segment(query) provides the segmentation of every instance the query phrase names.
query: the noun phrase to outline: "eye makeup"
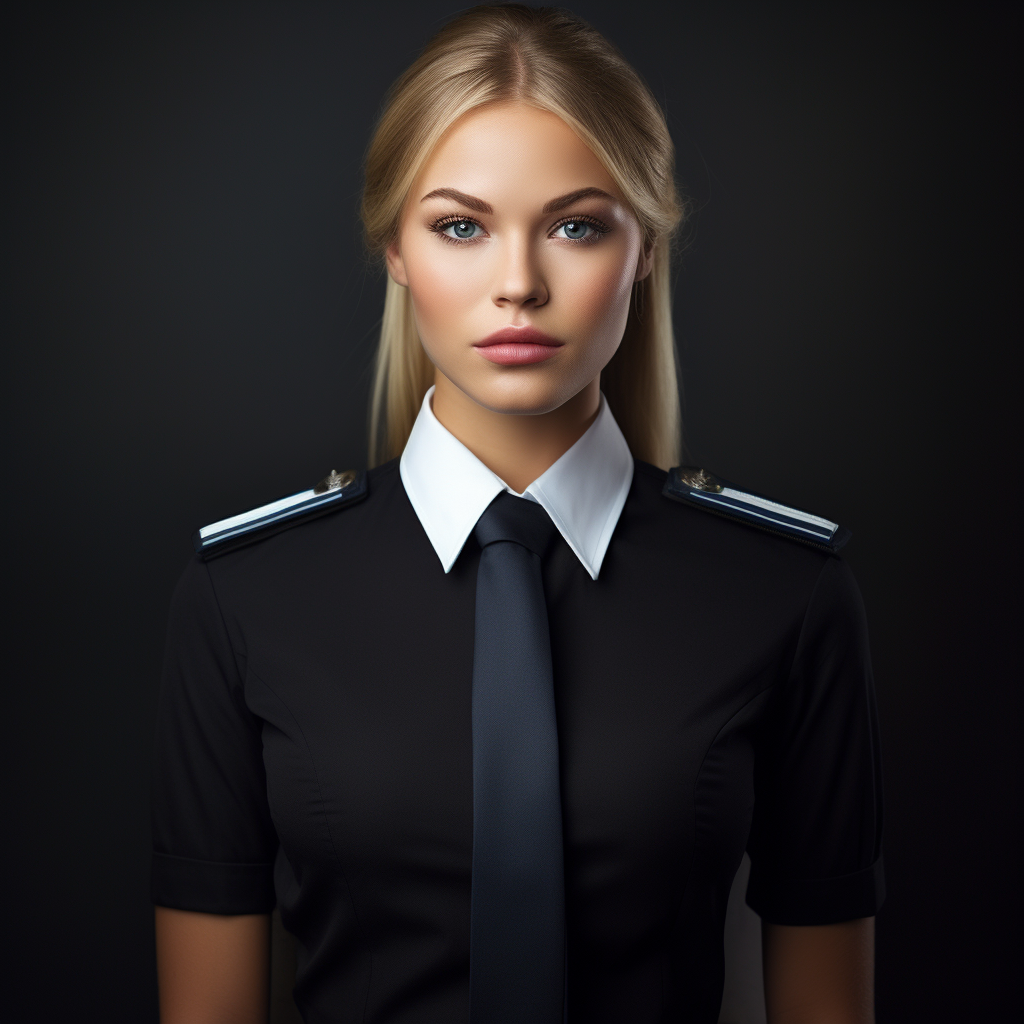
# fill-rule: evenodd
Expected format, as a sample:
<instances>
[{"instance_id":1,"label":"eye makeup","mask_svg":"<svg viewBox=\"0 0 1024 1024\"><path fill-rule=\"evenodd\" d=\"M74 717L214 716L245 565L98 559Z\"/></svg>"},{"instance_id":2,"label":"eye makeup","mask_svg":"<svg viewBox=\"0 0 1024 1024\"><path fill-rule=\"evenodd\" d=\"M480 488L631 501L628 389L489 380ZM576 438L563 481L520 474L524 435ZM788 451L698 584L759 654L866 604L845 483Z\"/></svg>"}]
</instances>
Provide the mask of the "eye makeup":
<instances>
[{"instance_id":1,"label":"eye makeup","mask_svg":"<svg viewBox=\"0 0 1024 1024\"><path fill-rule=\"evenodd\" d=\"M591 233L578 237L567 235L561 239L577 245L594 243L598 241L612 229L598 218L589 215L563 217L551 227L549 235L569 225L585 225L592 229ZM447 228L454 226L471 225L479 228L482 233L486 230L474 217L450 214L439 217L429 225L429 229L445 241L453 244L460 245L477 241L478 235L461 237L447 233Z\"/></svg>"}]
</instances>

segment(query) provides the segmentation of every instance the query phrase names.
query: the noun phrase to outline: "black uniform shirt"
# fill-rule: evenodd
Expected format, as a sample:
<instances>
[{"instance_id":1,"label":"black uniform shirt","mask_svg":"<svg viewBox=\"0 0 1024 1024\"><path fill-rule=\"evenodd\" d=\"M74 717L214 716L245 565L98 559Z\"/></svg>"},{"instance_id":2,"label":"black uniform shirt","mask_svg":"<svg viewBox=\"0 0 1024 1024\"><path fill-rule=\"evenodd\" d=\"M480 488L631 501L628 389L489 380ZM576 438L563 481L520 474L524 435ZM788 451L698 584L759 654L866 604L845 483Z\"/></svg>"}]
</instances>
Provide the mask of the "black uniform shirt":
<instances>
[{"instance_id":1,"label":"black uniform shirt","mask_svg":"<svg viewBox=\"0 0 1024 1024\"><path fill-rule=\"evenodd\" d=\"M666 473L640 462L597 581L558 536L543 563L551 631L560 753L566 879L569 1019L574 1022L717 1021L723 981L722 933L727 897L745 847L753 860L748 902L767 921L804 926L874 915L882 898L879 752L865 619L856 583L840 558L670 500L662 494ZM473 781L470 716L477 547L472 538L445 575L403 488L396 461L370 472L366 500L187 569L174 596L159 716L154 803L153 899L158 905L222 914L269 912L276 903L300 947L295 999L308 1022L467 1022Z\"/></svg>"}]
</instances>

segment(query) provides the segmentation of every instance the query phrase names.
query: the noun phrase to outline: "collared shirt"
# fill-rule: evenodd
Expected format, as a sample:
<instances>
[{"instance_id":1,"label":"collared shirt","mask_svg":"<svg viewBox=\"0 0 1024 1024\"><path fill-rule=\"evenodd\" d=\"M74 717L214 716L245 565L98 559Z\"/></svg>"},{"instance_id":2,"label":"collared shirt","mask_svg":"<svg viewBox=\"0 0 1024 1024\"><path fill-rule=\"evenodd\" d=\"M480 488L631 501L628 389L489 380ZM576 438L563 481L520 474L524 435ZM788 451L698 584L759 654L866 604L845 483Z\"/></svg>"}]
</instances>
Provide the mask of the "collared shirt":
<instances>
[{"instance_id":1,"label":"collared shirt","mask_svg":"<svg viewBox=\"0 0 1024 1024\"><path fill-rule=\"evenodd\" d=\"M499 493L506 491L540 504L591 577L596 580L632 482L634 464L629 448L602 393L597 417L580 439L521 493L514 491L439 423L432 410L433 386L427 392L400 461L401 479L412 505L446 573L450 571L482 513Z\"/></svg>"},{"instance_id":2,"label":"collared shirt","mask_svg":"<svg viewBox=\"0 0 1024 1024\"><path fill-rule=\"evenodd\" d=\"M308 1024L469 1023L473 813L472 687L479 546L470 541L446 575L403 485L397 459L369 471L363 497L209 560L191 562L173 600L156 741L152 891L156 905L215 915L280 912L284 926L301 943L294 996ZM817 926L874 915L882 899L879 749L864 611L849 567L824 550L742 524L665 494L666 473L638 460L596 582L563 539L554 536L542 564L556 692L565 874L568 1013L572 1024L654 1024L718 1020L722 993L724 909L744 847L751 852L749 903L767 922Z\"/></svg>"},{"instance_id":3,"label":"collared shirt","mask_svg":"<svg viewBox=\"0 0 1024 1024\"><path fill-rule=\"evenodd\" d=\"M153 901L161 906L212 914L280 913L284 926L301 944L294 995L306 1022L469 1024L473 819L472 687L479 546L470 541L446 575L402 484L397 458L369 472L363 498L209 560L191 562L173 600L160 704L154 784ZM874 915L881 901L881 774L865 616L852 574L839 557L742 524L665 495L666 473L639 460L596 583L563 539L554 537L542 564L556 692L564 851L568 1009L572 1024L659 1024L718 1021L722 993L724 909L744 847L751 852L749 903L766 921L786 925L823 925Z\"/></svg>"}]
</instances>

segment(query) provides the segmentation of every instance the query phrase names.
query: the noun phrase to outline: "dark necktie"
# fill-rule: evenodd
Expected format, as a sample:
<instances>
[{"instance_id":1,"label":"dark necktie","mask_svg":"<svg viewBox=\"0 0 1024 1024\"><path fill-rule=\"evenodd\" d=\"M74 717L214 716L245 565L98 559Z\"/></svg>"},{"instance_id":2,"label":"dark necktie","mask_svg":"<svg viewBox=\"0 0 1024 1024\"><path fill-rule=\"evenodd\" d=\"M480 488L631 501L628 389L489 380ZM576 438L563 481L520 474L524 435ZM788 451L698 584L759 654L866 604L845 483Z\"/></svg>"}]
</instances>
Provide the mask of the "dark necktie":
<instances>
[{"instance_id":1,"label":"dark necktie","mask_svg":"<svg viewBox=\"0 0 1024 1024\"><path fill-rule=\"evenodd\" d=\"M541 558L555 528L540 504L502 492L484 512L473 531L482 549L477 580L472 712L474 817L471 922L471 1024L562 1024L564 993L564 878L557 736L548 621L541 574Z\"/></svg>"}]
</instances>

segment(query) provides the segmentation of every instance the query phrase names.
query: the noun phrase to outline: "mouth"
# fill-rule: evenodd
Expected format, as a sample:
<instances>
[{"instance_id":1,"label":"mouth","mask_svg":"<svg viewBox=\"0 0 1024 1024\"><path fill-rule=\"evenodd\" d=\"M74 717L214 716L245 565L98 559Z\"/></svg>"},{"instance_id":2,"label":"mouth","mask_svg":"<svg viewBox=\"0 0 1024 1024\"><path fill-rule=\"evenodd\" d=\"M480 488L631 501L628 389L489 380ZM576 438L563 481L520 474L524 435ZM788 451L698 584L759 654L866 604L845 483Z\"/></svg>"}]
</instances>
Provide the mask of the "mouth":
<instances>
[{"instance_id":1,"label":"mouth","mask_svg":"<svg viewBox=\"0 0 1024 1024\"><path fill-rule=\"evenodd\" d=\"M522 327L506 327L490 335L473 346L483 357L494 363L502 365L525 365L540 362L552 357L564 343L541 332L530 326Z\"/></svg>"}]
</instances>

